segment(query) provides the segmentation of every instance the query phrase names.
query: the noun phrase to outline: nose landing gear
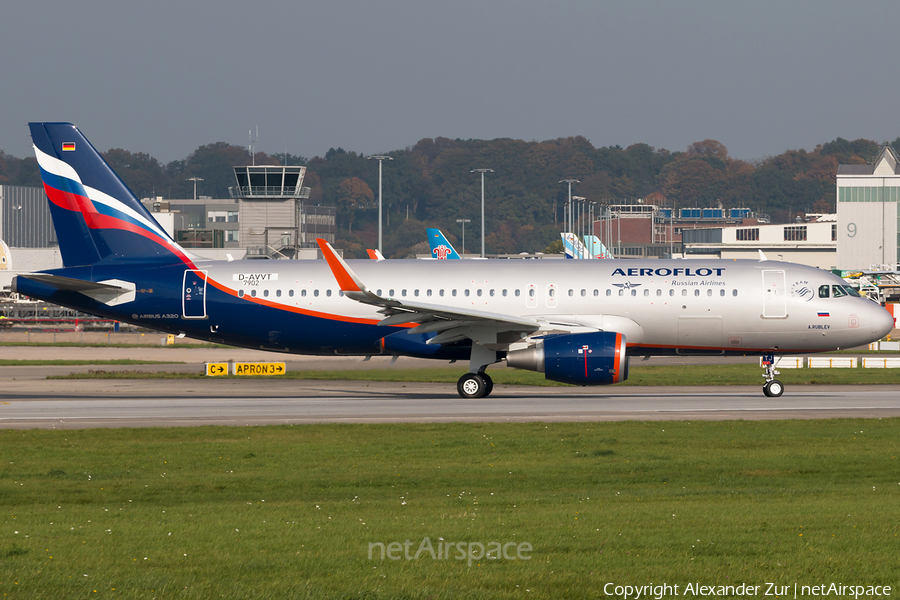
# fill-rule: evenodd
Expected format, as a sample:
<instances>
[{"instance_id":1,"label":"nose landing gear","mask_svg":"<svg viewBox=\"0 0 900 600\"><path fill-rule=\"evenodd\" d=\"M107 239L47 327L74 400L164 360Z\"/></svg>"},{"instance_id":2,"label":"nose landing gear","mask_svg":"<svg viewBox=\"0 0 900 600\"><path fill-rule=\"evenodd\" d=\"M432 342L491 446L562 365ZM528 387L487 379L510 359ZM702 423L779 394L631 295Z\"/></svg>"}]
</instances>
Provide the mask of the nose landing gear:
<instances>
[{"instance_id":1,"label":"nose landing gear","mask_svg":"<svg viewBox=\"0 0 900 600\"><path fill-rule=\"evenodd\" d=\"M763 392L766 397L778 397L782 395L784 391L784 385L779 381L774 378L781 373L774 368L775 361L773 353L762 356L762 364L765 369L765 375L766 382L763 387Z\"/></svg>"}]
</instances>

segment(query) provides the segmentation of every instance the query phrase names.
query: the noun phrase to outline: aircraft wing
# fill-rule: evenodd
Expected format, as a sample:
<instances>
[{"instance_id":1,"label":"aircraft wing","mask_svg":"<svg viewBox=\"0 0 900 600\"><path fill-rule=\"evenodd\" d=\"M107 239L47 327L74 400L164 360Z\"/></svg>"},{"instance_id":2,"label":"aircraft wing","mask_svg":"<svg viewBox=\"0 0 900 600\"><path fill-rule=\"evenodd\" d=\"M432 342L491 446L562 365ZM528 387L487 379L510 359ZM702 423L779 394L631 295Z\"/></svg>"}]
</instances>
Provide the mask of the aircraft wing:
<instances>
[{"instance_id":1,"label":"aircraft wing","mask_svg":"<svg viewBox=\"0 0 900 600\"><path fill-rule=\"evenodd\" d=\"M378 307L385 318L378 323L385 326L416 323L409 333L438 333L426 343L433 344L448 343L465 339L470 339L488 348L501 349L541 329L541 323L534 319L503 314L381 297L368 289L325 239L316 239L344 295L356 301Z\"/></svg>"}]
</instances>

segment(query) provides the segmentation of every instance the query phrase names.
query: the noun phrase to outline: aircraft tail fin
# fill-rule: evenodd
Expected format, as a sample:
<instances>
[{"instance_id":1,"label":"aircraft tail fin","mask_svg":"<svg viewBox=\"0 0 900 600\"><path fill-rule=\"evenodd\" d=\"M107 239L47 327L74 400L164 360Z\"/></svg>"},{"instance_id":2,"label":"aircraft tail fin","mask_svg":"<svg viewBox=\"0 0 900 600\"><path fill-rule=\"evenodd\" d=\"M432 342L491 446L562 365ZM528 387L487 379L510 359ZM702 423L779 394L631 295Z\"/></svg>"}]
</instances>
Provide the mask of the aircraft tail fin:
<instances>
[{"instance_id":1,"label":"aircraft tail fin","mask_svg":"<svg viewBox=\"0 0 900 600\"><path fill-rule=\"evenodd\" d=\"M460 256L453 247L440 230L436 228L428 228L426 231L431 251L433 257L439 259L460 259Z\"/></svg>"},{"instance_id":2,"label":"aircraft tail fin","mask_svg":"<svg viewBox=\"0 0 900 600\"><path fill-rule=\"evenodd\" d=\"M592 235L585 235L584 242L587 254L597 259L609 259L613 258L612 254L596 236Z\"/></svg>"},{"instance_id":3,"label":"aircraft tail fin","mask_svg":"<svg viewBox=\"0 0 900 600\"><path fill-rule=\"evenodd\" d=\"M562 232L560 233L564 247L565 255L566 259L583 259L588 257L583 244L574 233L568 232Z\"/></svg>"},{"instance_id":4,"label":"aircraft tail fin","mask_svg":"<svg viewBox=\"0 0 900 600\"><path fill-rule=\"evenodd\" d=\"M193 259L163 229L79 130L71 123L29 123L31 135L45 190L47 196L64 266L69 267L111 261L142 262L175 258L190 264Z\"/></svg>"}]
</instances>

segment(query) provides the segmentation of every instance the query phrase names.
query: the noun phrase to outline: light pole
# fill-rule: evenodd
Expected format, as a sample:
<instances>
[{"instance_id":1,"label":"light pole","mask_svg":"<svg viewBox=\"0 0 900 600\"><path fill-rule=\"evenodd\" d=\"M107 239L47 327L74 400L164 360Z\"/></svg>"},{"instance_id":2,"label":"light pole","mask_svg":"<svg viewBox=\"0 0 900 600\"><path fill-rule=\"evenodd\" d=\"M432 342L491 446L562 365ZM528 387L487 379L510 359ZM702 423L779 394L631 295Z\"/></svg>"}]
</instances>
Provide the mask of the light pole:
<instances>
[{"instance_id":1,"label":"light pole","mask_svg":"<svg viewBox=\"0 0 900 600\"><path fill-rule=\"evenodd\" d=\"M189 181L193 182L194 192L193 199L196 200L197 198L197 183L198 181L202 181L205 179L194 176L196 177L187 178L186 180Z\"/></svg>"},{"instance_id":2,"label":"light pole","mask_svg":"<svg viewBox=\"0 0 900 600\"><path fill-rule=\"evenodd\" d=\"M379 252L382 252L382 164L384 160L393 160L392 157L384 155L367 156L368 161L373 159L378 160L379 166L379 184L378 207L378 248Z\"/></svg>"},{"instance_id":3,"label":"light pole","mask_svg":"<svg viewBox=\"0 0 900 600\"><path fill-rule=\"evenodd\" d=\"M578 209L576 209L577 219L573 228L578 230L578 234L574 238L583 242L584 238L584 207L586 198L573 195L572 200L578 203ZM585 258L582 252L579 252L579 255L575 257L580 259ZM573 248L577 248L577 244L573 244Z\"/></svg>"},{"instance_id":4,"label":"light pole","mask_svg":"<svg viewBox=\"0 0 900 600\"><path fill-rule=\"evenodd\" d=\"M485 173L493 173L493 169L474 169L469 172L473 173L477 172L481 174L481 221L482 225L481 230L481 258L485 258L485 227L484 204L484 177Z\"/></svg>"},{"instance_id":5,"label":"light pole","mask_svg":"<svg viewBox=\"0 0 900 600\"><path fill-rule=\"evenodd\" d=\"M580 181L576 179L565 179L558 182L568 184L568 194L569 216L570 221L574 222L572 219L573 208L572 203L572 192L571 188L573 183L580 183ZM567 226L569 227L569 232L571 232L573 225L569 225L567 222ZM575 254L574 250L575 248L573 243L573 258Z\"/></svg>"},{"instance_id":6,"label":"light pole","mask_svg":"<svg viewBox=\"0 0 900 600\"><path fill-rule=\"evenodd\" d=\"M469 219L456 219L456 222L462 224L462 251L461 258L465 256L465 224L472 221Z\"/></svg>"}]
</instances>

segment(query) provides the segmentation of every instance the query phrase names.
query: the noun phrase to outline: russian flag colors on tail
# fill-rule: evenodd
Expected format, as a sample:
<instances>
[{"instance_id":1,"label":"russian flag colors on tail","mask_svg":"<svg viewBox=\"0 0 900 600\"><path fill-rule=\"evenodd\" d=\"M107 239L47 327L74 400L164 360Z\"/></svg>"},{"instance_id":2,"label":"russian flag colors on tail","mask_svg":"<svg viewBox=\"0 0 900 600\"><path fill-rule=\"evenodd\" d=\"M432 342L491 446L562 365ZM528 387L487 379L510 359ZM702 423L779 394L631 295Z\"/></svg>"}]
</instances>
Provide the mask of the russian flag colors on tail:
<instances>
[{"instance_id":1,"label":"russian flag colors on tail","mask_svg":"<svg viewBox=\"0 0 900 600\"><path fill-rule=\"evenodd\" d=\"M35 152L48 199L64 265L68 267L88 265L109 261L132 261L175 260L191 264L191 258L162 228L77 128L69 123L29 123Z\"/></svg>"}]
</instances>

